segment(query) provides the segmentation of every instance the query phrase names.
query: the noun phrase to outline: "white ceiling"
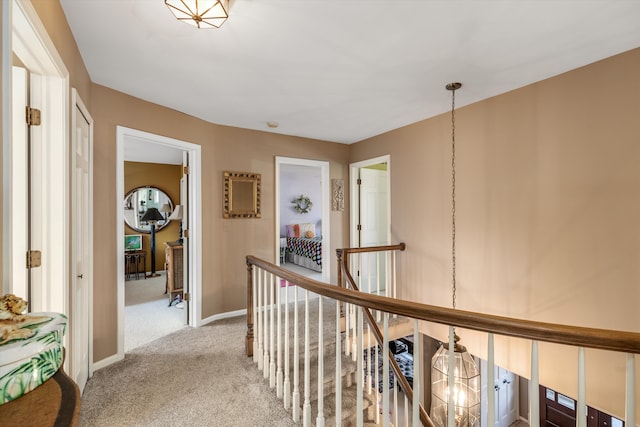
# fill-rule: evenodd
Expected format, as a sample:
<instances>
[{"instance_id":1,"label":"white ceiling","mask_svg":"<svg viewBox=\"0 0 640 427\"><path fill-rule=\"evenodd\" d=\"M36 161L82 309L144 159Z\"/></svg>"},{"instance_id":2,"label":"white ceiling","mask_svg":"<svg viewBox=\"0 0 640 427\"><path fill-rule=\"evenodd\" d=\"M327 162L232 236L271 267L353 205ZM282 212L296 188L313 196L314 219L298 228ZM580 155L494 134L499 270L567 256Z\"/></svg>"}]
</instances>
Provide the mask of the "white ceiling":
<instances>
[{"instance_id":1,"label":"white ceiling","mask_svg":"<svg viewBox=\"0 0 640 427\"><path fill-rule=\"evenodd\" d=\"M450 93L443 88L447 82L460 81L465 85L456 94L456 106L463 106L640 46L640 1L636 0L385 0L236 0L231 4L229 20L219 29L200 30L176 20L161 0L60 0L93 82L188 114L213 123L350 144L450 110ZM267 120L280 123L277 129L267 128Z\"/></svg>"}]
</instances>

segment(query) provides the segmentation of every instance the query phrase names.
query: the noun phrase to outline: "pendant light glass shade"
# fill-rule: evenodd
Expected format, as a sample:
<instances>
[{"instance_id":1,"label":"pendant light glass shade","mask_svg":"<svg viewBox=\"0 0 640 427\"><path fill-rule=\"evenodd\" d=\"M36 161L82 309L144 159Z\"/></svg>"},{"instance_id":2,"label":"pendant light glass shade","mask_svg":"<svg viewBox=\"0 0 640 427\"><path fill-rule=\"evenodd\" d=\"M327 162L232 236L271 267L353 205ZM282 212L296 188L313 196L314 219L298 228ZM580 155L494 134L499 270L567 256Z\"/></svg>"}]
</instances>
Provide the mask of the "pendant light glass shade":
<instances>
[{"instance_id":1,"label":"pendant light glass shade","mask_svg":"<svg viewBox=\"0 0 640 427\"><path fill-rule=\"evenodd\" d=\"M200 29L209 28L219 28L225 22L228 17L228 0L165 0L166 5L179 21L187 23Z\"/></svg>"},{"instance_id":2,"label":"pendant light glass shade","mask_svg":"<svg viewBox=\"0 0 640 427\"><path fill-rule=\"evenodd\" d=\"M453 398L455 426L479 427L481 413L480 398L481 394L480 373L477 366L472 357L467 351L465 347L455 343L454 362ZM443 343L432 359L432 393L430 417L436 426L448 426L448 400L450 392L449 385L449 359L451 355L448 343Z\"/></svg>"}]
</instances>

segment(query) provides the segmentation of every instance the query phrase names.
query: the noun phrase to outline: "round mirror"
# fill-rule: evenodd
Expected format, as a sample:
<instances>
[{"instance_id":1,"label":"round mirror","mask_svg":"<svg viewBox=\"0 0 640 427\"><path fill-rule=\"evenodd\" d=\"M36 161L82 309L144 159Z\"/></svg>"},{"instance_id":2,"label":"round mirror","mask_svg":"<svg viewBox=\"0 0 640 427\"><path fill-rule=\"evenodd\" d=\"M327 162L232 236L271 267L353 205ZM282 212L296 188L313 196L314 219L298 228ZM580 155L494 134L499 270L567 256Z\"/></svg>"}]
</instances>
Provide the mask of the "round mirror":
<instances>
[{"instance_id":1,"label":"round mirror","mask_svg":"<svg viewBox=\"0 0 640 427\"><path fill-rule=\"evenodd\" d=\"M169 196L163 191L157 188L148 186L133 189L125 196L124 205L124 215L125 223L132 229L138 232L147 233L151 233L151 223L142 219L148 209L153 208L157 209L165 219L156 221L155 226L157 231L161 230L171 222L167 219L173 211L174 206Z\"/></svg>"}]
</instances>

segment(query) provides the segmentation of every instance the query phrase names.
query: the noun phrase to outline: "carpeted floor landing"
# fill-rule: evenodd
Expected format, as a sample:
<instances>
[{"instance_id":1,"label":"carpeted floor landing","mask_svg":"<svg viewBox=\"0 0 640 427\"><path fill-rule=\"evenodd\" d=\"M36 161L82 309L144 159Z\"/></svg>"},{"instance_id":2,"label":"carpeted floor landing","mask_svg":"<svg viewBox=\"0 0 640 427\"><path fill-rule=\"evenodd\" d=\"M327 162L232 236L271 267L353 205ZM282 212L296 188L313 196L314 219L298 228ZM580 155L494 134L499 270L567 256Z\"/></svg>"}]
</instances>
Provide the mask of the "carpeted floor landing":
<instances>
[{"instance_id":1,"label":"carpeted floor landing","mask_svg":"<svg viewBox=\"0 0 640 427\"><path fill-rule=\"evenodd\" d=\"M293 422L250 358L244 355L246 318L243 316L216 322L199 328L186 328L137 348L127 353L124 360L97 371L87 384L83 394L79 427L162 426L236 426L240 427L257 426L295 426Z\"/></svg>"}]
</instances>

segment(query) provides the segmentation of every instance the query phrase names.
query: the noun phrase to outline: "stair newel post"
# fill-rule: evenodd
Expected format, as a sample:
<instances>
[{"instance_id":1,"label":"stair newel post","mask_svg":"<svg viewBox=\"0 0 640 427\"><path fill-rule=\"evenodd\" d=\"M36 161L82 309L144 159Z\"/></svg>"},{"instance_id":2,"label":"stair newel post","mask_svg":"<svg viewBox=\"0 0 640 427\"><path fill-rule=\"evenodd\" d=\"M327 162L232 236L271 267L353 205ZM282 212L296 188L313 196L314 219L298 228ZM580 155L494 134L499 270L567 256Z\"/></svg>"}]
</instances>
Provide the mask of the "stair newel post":
<instances>
[{"instance_id":1,"label":"stair newel post","mask_svg":"<svg viewBox=\"0 0 640 427\"><path fill-rule=\"evenodd\" d=\"M253 358L256 363L257 343L254 339L254 320L256 317L255 296L256 288L253 282L253 265L246 259L247 273L247 330L245 347L246 355Z\"/></svg>"},{"instance_id":2,"label":"stair newel post","mask_svg":"<svg viewBox=\"0 0 640 427\"><path fill-rule=\"evenodd\" d=\"M277 316L277 357L276 355L277 362L275 379L276 383L276 396L281 399L283 395L283 382L282 359L282 326L281 319L282 315L281 311L281 292L282 288L280 285L280 279L276 275L275 280L276 283L274 287L276 294Z\"/></svg>"},{"instance_id":3,"label":"stair newel post","mask_svg":"<svg viewBox=\"0 0 640 427\"><path fill-rule=\"evenodd\" d=\"M356 353L357 363L357 367L356 371L357 379L357 426L363 426L363 398L364 400L363 391L363 378L364 374L363 365L363 308L359 307L357 309L357 318L356 322L357 332L356 344L357 348Z\"/></svg>"},{"instance_id":4,"label":"stair newel post","mask_svg":"<svg viewBox=\"0 0 640 427\"><path fill-rule=\"evenodd\" d=\"M291 404L290 375L290 345L289 304L289 282L285 281L285 314L284 349L285 354L284 359L284 375L283 386L284 404L284 408L288 410Z\"/></svg>"},{"instance_id":5,"label":"stair newel post","mask_svg":"<svg viewBox=\"0 0 640 427\"><path fill-rule=\"evenodd\" d=\"M382 352L383 362L383 379L382 402L382 416L383 418L382 423L383 427L389 427L389 408L390 410L389 401L389 348L388 325L389 314L385 312L383 315L383 348Z\"/></svg>"},{"instance_id":6,"label":"stair newel post","mask_svg":"<svg viewBox=\"0 0 640 427\"><path fill-rule=\"evenodd\" d=\"M264 304L263 311L263 318L264 340L263 373L263 377L268 380L269 374L269 333L270 325L268 316L269 304L269 292L267 280L267 271L265 270L262 278L263 282L264 295L263 304Z\"/></svg>"},{"instance_id":7,"label":"stair newel post","mask_svg":"<svg viewBox=\"0 0 640 427\"><path fill-rule=\"evenodd\" d=\"M292 401L292 415L293 421L297 423L300 418L300 401L299 378L299 367L300 363L299 350L300 343L299 342L299 311L298 307L299 303L298 298L298 287L296 284L294 291L294 353L293 355L294 371Z\"/></svg>"},{"instance_id":8,"label":"stair newel post","mask_svg":"<svg viewBox=\"0 0 640 427\"><path fill-rule=\"evenodd\" d=\"M413 358L413 366L414 372L412 389L413 387L412 418L414 427L421 426L419 413L421 401L421 390L422 374L421 370L422 362L422 342L419 330L419 322L416 318L414 321ZM405 404L405 419L409 419L406 409L409 405Z\"/></svg>"},{"instance_id":9,"label":"stair newel post","mask_svg":"<svg viewBox=\"0 0 640 427\"><path fill-rule=\"evenodd\" d=\"M263 336L264 322L263 315L264 309L262 301L263 294L262 289L262 276L261 271L257 267L255 273L256 278L256 282L257 304L258 307L256 319L257 319L257 328L258 354L253 357L257 359L258 369L261 370L263 369L264 354L263 341Z\"/></svg>"},{"instance_id":10,"label":"stair newel post","mask_svg":"<svg viewBox=\"0 0 640 427\"><path fill-rule=\"evenodd\" d=\"M323 297L319 294L318 301L318 389L317 410L316 427L324 427L324 344L323 333L324 335L323 326Z\"/></svg>"},{"instance_id":11,"label":"stair newel post","mask_svg":"<svg viewBox=\"0 0 640 427\"><path fill-rule=\"evenodd\" d=\"M335 382L335 423L336 427L341 427L342 411L342 369L341 362L342 357L341 342L342 338L341 333L341 320L342 316L341 311L341 304L339 300L336 300L336 340L335 349L336 359Z\"/></svg>"},{"instance_id":12,"label":"stair newel post","mask_svg":"<svg viewBox=\"0 0 640 427\"><path fill-rule=\"evenodd\" d=\"M309 291L305 289L305 317L304 334L305 338L304 347L304 393L303 416L303 427L311 427L311 416L310 393L310 335L309 302Z\"/></svg>"}]
</instances>

